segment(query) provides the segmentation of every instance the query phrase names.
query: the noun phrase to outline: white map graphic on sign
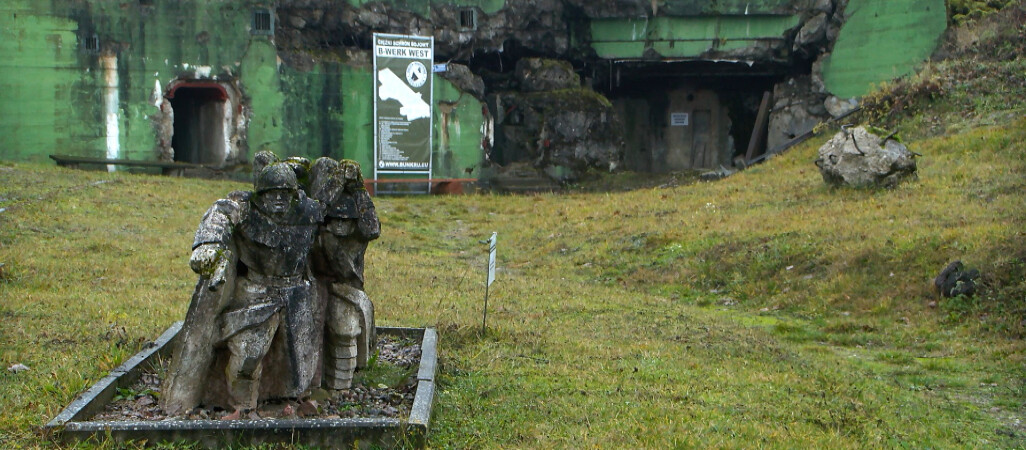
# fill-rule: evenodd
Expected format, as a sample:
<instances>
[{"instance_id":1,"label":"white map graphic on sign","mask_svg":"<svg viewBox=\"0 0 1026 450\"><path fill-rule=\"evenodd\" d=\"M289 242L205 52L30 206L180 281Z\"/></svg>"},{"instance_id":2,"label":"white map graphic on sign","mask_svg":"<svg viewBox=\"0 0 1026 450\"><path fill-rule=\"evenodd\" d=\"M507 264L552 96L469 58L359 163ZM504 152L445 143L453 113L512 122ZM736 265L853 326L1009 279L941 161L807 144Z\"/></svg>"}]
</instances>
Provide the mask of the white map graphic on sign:
<instances>
[{"instance_id":1,"label":"white map graphic on sign","mask_svg":"<svg viewBox=\"0 0 1026 450\"><path fill-rule=\"evenodd\" d=\"M392 99L399 101L402 106L400 108L400 113L405 116L407 120L413 120L431 117L430 105L424 101L421 94L414 91L390 69L386 68L378 71L378 80L380 84L378 91L378 96L382 101Z\"/></svg>"}]
</instances>

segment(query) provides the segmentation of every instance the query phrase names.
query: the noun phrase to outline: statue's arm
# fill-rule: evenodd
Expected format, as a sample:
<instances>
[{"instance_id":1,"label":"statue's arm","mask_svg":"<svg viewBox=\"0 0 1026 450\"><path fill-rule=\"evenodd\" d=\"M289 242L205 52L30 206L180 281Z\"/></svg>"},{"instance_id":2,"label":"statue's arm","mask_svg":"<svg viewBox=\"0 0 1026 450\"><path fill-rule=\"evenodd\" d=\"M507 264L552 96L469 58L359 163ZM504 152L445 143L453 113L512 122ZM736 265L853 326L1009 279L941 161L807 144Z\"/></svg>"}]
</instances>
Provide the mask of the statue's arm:
<instances>
[{"instance_id":1,"label":"statue's arm","mask_svg":"<svg viewBox=\"0 0 1026 450\"><path fill-rule=\"evenodd\" d=\"M360 214L357 225L357 230L362 239L366 241L377 239L380 235L380 224L373 202L370 197L369 193L365 190L359 190L355 196L357 207Z\"/></svg>"},{"instance_id":2,"label":"statue's arm","mask_svg":"<svg viewBox=\"0 0 1026 450\"><path fill-rule=\"evenodd\" d=\"M229 246L234 228L240 223L248 212L249 196L248 192L235 191L214 203L204 215L196 232L193 245L193 253L190 259L190 266L197 273L208 276L212 275L225 256L224 252Z\"/></svg>"}]
</instances>

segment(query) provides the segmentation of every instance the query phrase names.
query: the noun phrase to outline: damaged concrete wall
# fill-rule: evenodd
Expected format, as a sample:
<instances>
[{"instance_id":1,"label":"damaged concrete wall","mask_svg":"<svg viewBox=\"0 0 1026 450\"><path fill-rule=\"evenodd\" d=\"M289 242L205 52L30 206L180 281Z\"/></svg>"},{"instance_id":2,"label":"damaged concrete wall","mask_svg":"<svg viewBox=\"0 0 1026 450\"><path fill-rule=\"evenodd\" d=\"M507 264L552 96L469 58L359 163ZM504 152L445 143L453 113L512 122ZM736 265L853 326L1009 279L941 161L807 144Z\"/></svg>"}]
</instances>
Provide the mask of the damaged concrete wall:
<instances>
[{"instance_id":1,"label":"damaged concrete wall","mask_svg":"<svg viewBox=\"0 0 1026 450\"><path fill-rule=\"evenodd\" d=\"M571 177L590 168L613 170L621 163L623 151L623 131L616 113L608 99L589 88L581 86L580 78L568 63L549 59L523 58L516 64L514 89L506 89L489 96L488 104L495 111L496 145L490 156L491 160L503 166L519 162L530 162L533 167L546 170L556 178Z\"/></svg>"},{"instance_id":2,"label":"damaged concrete wall","mask_svg":"<svg viewBox=\"0 0 1026 450\"><path fill-rule=\"evenodd\" d=\"M45 161L47 154L59 153L79 156L147 160L188 159L193 162L227 165L246 163L252 154L264 149L315 158L321 156L356 159L370 172L373 146L370 62L366 49L324 52L317 48L291 49L283 61L274 34L280 20L268 2L243 0L221 2L154 0L127 2L111 0L39 2L20 0L0 4L0 27L5 37L0 44L0 59L6 68L0 74L0 159ZM464 96L447 81L435 82L435 99L446 102L444 112L436 111L436 134L444 128L444 139L436 138L436 178L468 177L481 163L482 104L471 95ZM175 138L184 151L174 152ZM174 131L191 123L194 129ZM260 12L265 22L257 23Z\"/></svg>"},{"instance_id":3,"label":"damaged concrete wall","mask_svg":"<svg viewBox=\"0 0 1026 450\"><path fill-rule=\"evenodd\" d=\"M247 3L228 4L185 1L181 2L151 1L134 2L65 0L52 2L17 1L0 6L3 30L12 33L3 40L2 59L14 66L4 72L4 92L34 92L55 95L60 101L34 104L34 114L41 118L53 118L54 122L32 124L23 118L3 121L4 148L21 149L17 159L44 159L50 152L85 156L153 160L169 156L163 147L169 142L166 105L162 106L164 97L172 83L183 79L235 82L240 63L250 46L249 19L251 11ZM3 114L16 114L34 103L30 100L13 98L0 103ZM226 112L233 118L246 117L245 109ZM40 72L36 77L24 71L32 67ZM229 131L223 138L230 142L233 133ZM48 78L52 83L39 83Z\"/></svg>"},{"instance_id":4,"label":"damaged concrete wall","mask_svg":"<svg viewBox=\"0 0 1026 450\"><path fill-rule=\"evenodd\" d=\"M589 0L304 0L203 2L199 0L56 0L49 2L13 0L0 5L3 40L0 44L0 118L0 158L41 160L48 152L139 159L172 159L173 110L168 95L175 82L216 82L226 93L224 102L205 106L220 111L224 129L199 134L225 140L224 163L242 162L258 150L268 149L315 158L323 155L356 159L368 169L372 157L370 45L372 32L434 36L436 61L452 63L435 84L435 178L461 178L478 172L482 163L528 162L537 166L570 168L627 166L647 170L713 167L731 159L747 143L763 91L774 92L768 140L770 148L831 115L826 105L845 106L829 92L845 95L909 69L939 31L935 19L944 14L942 0L681 0L596 2ZM518 69L527 58L562 62L568 70L531 78ZM892 42L894 47L871 71L858 68L859 60L873 57L849 52L854 48L880 47L877 42ZM895 31L919 21L929 23L914 41ZM687 112L690 124L670 126L671 112ZM710 107L689 106L679 100L689 95ZM517 104L522 117L506 109ZM708 134L691 128L710 126Z\"/></svg>"},{"instance_id":5,"label":"damaged concrete wall","mask_svg":"<svg viewBox=\"0 0 1026 450\"><path fill-rule=\"evenodd\" d=\"M799 23L799 17L792 15L777 15L748 16L729 16L671 17L596 19L590 21L590 45L600 57L608 59L639 58L668 58L775 59L786 57L787 44L786 33Z\"/></svg>"},{"instance_id":6,"label":"damaged concrete wall","mask_svg":"<svg viewBox=\"0 0 1026 450\"><path fill-rule=\"evenodd\" d=\"M842 116L858 105L855 99L871 91L874 86L910 73L928 58L946 27L946 8L944 0L834 0L832 9L828 8L831 2L823 0L818 13L805 23L795 38L794 51L807 55L814 61L808 73L790 74L774 88L773 104L767 140L767 151L773 151L794 138L810 131L819 122Z\"/></svg>"},{"instance_id":7,"label":"damaged concrete wall","mask_svg":"<svg viewBox=\"0 0 1026 450\"><path fill-rule=\"evenodd\" d=\"M68 14L79 23L79 35L96 35L104 50L118 55L119 89L121 93L119 117L123 124L120 139L122 154L118 157L132 159L173 159L216 164L231 164L244 161L247 153L248 120L251 114L249 98L262 92L252 92L242 84L240 68L253 46L253 41L267 41L266 36L252 34L251 20L256 2L212 3L197 1L168 2L164 1L125 2L109 1L70 2L54 2L54 10ZM166 129L159 123L168 112L158 104L171 94L173 87L180 83L223 84L231 99L222 105L212 105L205 108L219 108L221 117L195 123L195 133L212 134L222 127L223 148L213 148L214 143L203 144L211 155L175 155L173 150L162 146L174 137L158 135ZM64 10L71 5L81 10Z\"/></svg>"}]
</instances>

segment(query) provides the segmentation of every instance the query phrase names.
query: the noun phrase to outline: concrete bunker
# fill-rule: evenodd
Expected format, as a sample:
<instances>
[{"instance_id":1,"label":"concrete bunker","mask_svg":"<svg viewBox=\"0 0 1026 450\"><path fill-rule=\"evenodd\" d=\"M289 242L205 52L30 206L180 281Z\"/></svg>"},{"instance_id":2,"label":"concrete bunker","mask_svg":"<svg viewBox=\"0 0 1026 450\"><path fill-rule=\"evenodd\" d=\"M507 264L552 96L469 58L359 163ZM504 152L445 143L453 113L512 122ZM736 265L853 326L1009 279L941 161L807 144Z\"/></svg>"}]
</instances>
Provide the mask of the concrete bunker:
<instances>
[{"instance_id":1,"label":"concrete bunker","mask_svg":"<svg viewBox=\"0 0 1026 450\"><path fill-rule=\"evenodd\" d=\"M233 83L211 80L179 79L169 85L161 105L163 127L158 127L161 134L162 160L200 164L216 167L223 167L241 161L245 152L245 134L246 116L242 93Z\"/></svg>"},{"instance_id":2,"label":"concrete bunker","mask_svg":"<svg viewBox=\"0 0 1026 450\"><path fill-rule=\"evenodd\" d=\"M755 139L752 157L764 153L766 149L766 125L757 126L757 119L764 94L771 91L781 76L769 68L742 62L720 61L697 61L657 62L625 61L610 63L608 70L596 77L596 88L610 99L624 126L624 167L629 170L645 172L668 172L733 166L735 159L746 157L751 140Z\"/></svg>"}]
</instances>

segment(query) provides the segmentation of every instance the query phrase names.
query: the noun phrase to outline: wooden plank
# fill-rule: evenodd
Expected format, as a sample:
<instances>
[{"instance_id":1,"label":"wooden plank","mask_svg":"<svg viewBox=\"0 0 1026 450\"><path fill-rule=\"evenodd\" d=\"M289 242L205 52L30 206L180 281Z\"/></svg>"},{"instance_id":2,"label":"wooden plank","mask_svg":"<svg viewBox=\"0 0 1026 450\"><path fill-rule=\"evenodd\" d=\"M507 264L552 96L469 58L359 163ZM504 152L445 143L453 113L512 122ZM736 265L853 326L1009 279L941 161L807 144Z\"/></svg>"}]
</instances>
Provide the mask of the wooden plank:
<instances>
[{"instance_id":1,"label":"wooden plank","mask_svg":"<svg viewBox=\"0 0 1026 450\"><path fill-rule=\"evenodd\" d=\"M746 162L746 165L754 164L762 161L772 155L781 153L805 141L815 135L815 127L785 143L781 144L776 147L769 149L763 154L751 160ZM846 118L851 115L861 111L861 105L846 113L840 117L829 119L819 124L826 124L835 123Z\"/></svg>"},{"instance_id":2,"label":"wooden plank","mask_svg":"<svg viewBox=\"0 0 1026 450\"><path fill-rule=\"evenodd\" d=\"M754 156L755 149L761 144L762 137L764 128L765 128L769 110L769 104L771 96L771 92L765 91L760 106L756 121L749 143L745 159L746 163L751 161Z\"/></svg>"},{"instance_id":3,"label":"wooden plank","mask_svg":"<svg viewBox=\"0 0 1026 450\"><path fill-rule=\"evenodd\" d=\"M154 161L99 158L84 157L69 155L56 155L52 154L48 156L61 166L69 165L88 164L117 165L147 167L157 167L173 169L177 169L214 168L205 165L180 162Z\"/></svg>"}]
</instances>

